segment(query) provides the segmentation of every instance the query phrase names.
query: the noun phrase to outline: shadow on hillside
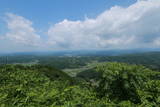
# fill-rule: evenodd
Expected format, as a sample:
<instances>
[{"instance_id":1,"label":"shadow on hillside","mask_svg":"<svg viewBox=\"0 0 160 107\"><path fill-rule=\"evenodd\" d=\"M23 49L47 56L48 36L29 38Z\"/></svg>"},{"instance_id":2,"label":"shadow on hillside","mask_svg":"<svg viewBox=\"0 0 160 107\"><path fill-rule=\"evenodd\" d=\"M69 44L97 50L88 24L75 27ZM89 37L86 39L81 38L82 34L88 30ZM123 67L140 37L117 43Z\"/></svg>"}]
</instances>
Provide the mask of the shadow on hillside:
<instances>
[{"instance_id":1,"label":"shadow on hillside","mask_svg":"<svg viewBox=\"0 0 160 107\"><path fill-rule=\"evenodd\" d=\"M85 79L85 80L98 79L100 77L100 73L96 72L95 69L89 69L84 71L83 71L77 74L76 77Z\"/></svg>"}]
</instances>

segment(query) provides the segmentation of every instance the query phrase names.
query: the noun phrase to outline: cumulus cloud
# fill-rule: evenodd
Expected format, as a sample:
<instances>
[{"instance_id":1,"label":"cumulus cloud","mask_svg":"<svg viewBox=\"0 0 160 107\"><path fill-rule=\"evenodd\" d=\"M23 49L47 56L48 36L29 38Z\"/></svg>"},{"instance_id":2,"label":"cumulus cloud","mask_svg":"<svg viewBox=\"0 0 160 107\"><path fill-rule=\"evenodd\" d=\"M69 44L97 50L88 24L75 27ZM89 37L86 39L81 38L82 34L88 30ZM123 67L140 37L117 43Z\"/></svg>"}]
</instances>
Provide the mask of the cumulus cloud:
<instances>
[{"instance_id":1,"label":"cumulus cloud","mask_svg":"<svg viewBox=\"0 0 160 107\"><path fill-rule=\"evenodd\" d=\"M16 15L11 13L7 13L6 16L7 16L6 20L7 24L7 27L9 31L7 32L5 36L7 39L17 43L26 45L33 46L40 45L41 38L40 37L36 32L34 28L32 26L32 22L29 20L21 16Z\"/></svg>"},{"instance_id":2,"label":"cumulus cloud","mask_svg":"<svg viewBox=\"0 0 160 107\"><path fill-rule=\"evenodd\" d=\"M21 16L10 13L6 14L7 18L6 19L8 31L4 37L0 36L1 42L4 38L6 43L10 43L10 41L16 43L15 47L19 45L23 48L23 45L31 47L36 46L36 50L38 46L40 50L68 49L116 49L151 48L160 48L160 13L159 15L160 9L160 0L138 0L136 3L129 6L128 7L114 6L100 14L95 18L85 18L85 20L81 20L73 21L65 19L61 22L55 24L50 27L47 32L47 36L45 40L40 36L32 25L32 21L29 20Z\"/></svg>"},{"instance_id":3,"label":"cumulus cloud","mask_svg":"<svg viewBox=\"0 0 160 107\"><path fill-rule=\"evenodd\" d=\"M152 48L159 47L160 45L159 39L160 35L160 0L138 0L136 3L126 8L118 6L115 6L105 11L101 14L96 17L95 19L87 18L83 21L77 20L79 21L71 21L66 19L63 21L51 26L48 31L48 44L52 45L54 47L64 48L75 49L106 49L127 48Z\"/></svg>"}]
</instances>

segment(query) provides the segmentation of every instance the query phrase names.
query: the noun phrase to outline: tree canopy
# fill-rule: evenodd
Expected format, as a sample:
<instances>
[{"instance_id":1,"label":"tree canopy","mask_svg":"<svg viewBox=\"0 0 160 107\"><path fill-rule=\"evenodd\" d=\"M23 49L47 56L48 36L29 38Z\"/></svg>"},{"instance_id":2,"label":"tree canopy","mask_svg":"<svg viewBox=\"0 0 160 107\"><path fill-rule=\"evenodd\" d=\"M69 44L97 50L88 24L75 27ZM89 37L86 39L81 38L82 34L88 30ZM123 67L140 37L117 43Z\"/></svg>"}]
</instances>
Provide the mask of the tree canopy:
<instances>
[{"instance_id":1,"label":"tree canopy","mask_svg":"<svg viewBox=\"0 0 160 107\"><path fill-rule=\"evenodd\" d=\"M83 80L84 81L79 81L79 79L73 78L64 73L59 70L46 66L35 65L31 66L13 65L8 65L0 66L0 106L3 107L104 107L108 106L113 107L117 106L122 107L136 107L134 106L143 107L155 107L160 106L160 79L159 81L160 74L159 72L153 71L143 66L124 64L126 63L116 63L107 63L97 66L94 71L98 72L98 78L91 82Z\"/></svg>"}]
</instances>

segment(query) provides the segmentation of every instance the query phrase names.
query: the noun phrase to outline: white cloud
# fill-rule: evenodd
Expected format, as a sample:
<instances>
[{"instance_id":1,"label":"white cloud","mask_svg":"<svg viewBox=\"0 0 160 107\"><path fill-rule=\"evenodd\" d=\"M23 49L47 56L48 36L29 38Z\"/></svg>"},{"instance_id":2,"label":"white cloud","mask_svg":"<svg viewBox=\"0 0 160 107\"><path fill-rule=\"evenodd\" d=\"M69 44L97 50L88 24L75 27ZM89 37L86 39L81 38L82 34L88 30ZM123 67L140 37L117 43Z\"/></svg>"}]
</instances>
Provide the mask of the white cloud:
<instances>
[{"instance_id":1,"label":"white cloud","mask_svg":"<svg viewBox=\"0 0 160 107\"><path fill-rule=\"evenodd\" d=\"M7 17L6 19L7 25L9 32L5 34L6 38L7 38L12 41L17 43L26 45L35 46L40 45L40 43L41 39L39 35L35 33L37 32L35 30L32 26L32 22L29 20L24 18L24 17L16 15L11 13L7 13L6 15Z\"/></svg>"},{"instance_id":2,"label":"white cloud","mask_svg":"<svg viewBox=\"0 0 160 107\"><path fill-rule=\"evenodd\" d=\"M21 16L16 15L11 13L6 14L7 18L6 20L8 29L9 31L2 37L1 35L0 40L6 39L1 44L5 43L10 44L14 47L20 46L22 50L32 50L37 49L41 50L66 49L116 49L139 48L158 48L160 45L160 0L138 0L136 3L126 8L118 6L115 6L105 11L99 15L94 19L89 18L85 18L85 20L81 21L79 20L75 21L71 21L66 19L58 23L51 26L50 27L47 32L47 36L45 40L41 37L33 27L31 21ZM13 45L11 44L16 43ZM6 46L10 47L9 45Z\"/></svg>"},{"instance_id":3,"label":"white cloud","mask_svg":"<svg viewBox=\"0 0 160 107\"><path fill-rule=\"evenodd\" d=\"M126 8L118 6L114 6L109 10L107 10L98 16L94 19L90 19L88 18L83 21L70 21L66 19L65 20L54 25L49 28L48 33L49 38L48 43L54 47L64 48L75 49L99 49L106 48L104 49L123 48L137 48L144 47L146 48L157 47L160 45L155 45L155 40L159 37L160 37L160 0L139 0L134 4Z\"/></svg>"}]
</instances>

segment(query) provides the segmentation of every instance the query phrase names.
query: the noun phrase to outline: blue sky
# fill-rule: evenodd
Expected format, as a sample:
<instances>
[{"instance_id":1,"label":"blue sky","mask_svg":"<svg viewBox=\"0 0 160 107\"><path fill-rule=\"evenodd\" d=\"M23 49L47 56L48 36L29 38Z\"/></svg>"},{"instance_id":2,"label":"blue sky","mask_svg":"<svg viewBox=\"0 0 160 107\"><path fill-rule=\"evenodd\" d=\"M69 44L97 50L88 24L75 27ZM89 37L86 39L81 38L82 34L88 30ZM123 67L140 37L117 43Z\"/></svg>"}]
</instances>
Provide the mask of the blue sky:
<instances>
[{"instance_id":1,"label":"blue sky","mask_svg":"<svg viewBox=\"0 0 160 107\"><path fill-rule=\"evenodd\" d=\"M2 17L4 13L9 12L17 14L22 16L33 21L35 23L34 27L35 26L38 28L44 28L48 26L48 24L52 23L53 24L61 21L65 19L74 20L83 20L85 16L92 17L96 17L97 15L115 5L126 6L127 6L134 3L137 0L1 0L0 7L0 13Z\"/></svg>"},{"instance_id":2,"label":"blue sky","mask_svg":"<svg viewBox=\"0 0 160 107\"><path fill-rule=\"evenodd\" d=\"M160 16L157 15L159 10L160 0L1 0L0 7L0 51L33 51L38 50L42 51L57 50L92 49L117 49L146 48L158 48L160 43L159 42L160 38L159 37L160 24L159 20ZM145 17L148 16L149 18Z\"/></svg>"}]
</instances>

